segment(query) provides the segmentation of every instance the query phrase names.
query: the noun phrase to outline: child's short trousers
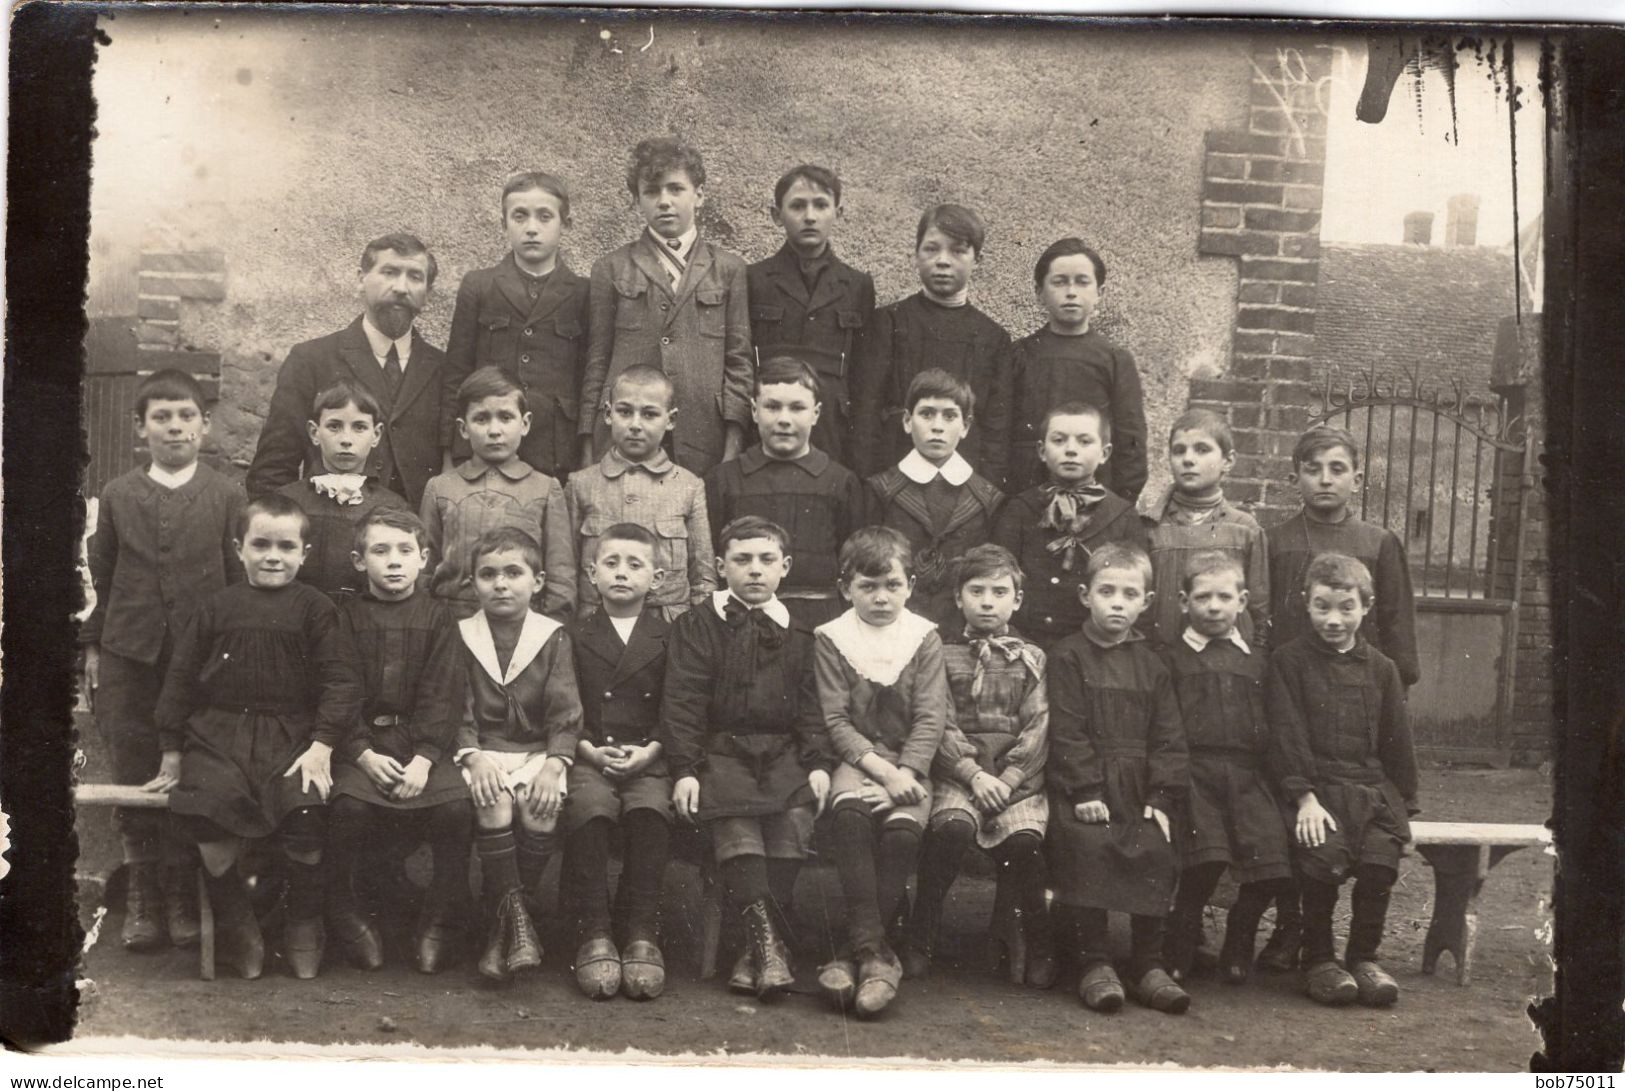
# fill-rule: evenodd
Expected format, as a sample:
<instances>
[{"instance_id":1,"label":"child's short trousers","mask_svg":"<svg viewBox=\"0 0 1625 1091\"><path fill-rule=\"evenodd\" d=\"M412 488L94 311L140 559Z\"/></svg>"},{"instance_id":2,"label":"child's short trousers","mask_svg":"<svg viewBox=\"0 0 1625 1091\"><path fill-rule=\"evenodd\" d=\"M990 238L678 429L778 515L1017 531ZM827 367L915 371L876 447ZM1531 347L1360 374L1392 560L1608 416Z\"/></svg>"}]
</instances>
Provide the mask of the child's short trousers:
<instances>
[{"instance_id":1,"label":"child's short trousers","mask_svg":"<svg viewBox=\"0 0 1625 1091\"><path fill-rule=\"evenodd\" d=\"M578 760L569 769L567 778L568 798L562 815L563 825L567 831L576 830L594 818L607 818L614 822L627 812L642 809L655 811L669 822L675 817L671 800L673 785L662 760L651 763L650 769L627 780L615 781L587 762Z\"/></svg>"},{"instance_id":2,"label":"child's short trousers","mask_svg":"<svg viewBox=\"0 0 1625 1091\"><path fill-rule=\"evenodd\" d=\"M787 811L755 816L733 816L714 819L707 823L716 859L720 863L738 856L758 855L773 859L804 859L809 855L814 823L814 809L810 806L794 806Z\"/></svg>"},{"instance_id":3,"label":"child's short trousers","mask_svg":"<svg viewBox=\"0 0 1625 1091\"><path fill-rule=\"evenodd\" d=\"M990 849L1002 843L1015 832L1027 831L1043 838L1048 828L1049 810L1047 795L1039 793L1014 802L996 815L986 816L975 804L969 791L957 781L945 779L935 783L930 813L932 824L941 821L941 816L956 812L962 815L976 827L976 843L983 849Z\"/></svg>"},{"instance_id":4,"label":"child's short trousers","mask_svg":"<svg viewBox=\"0 0 1625 1091\"><path fill-rule=\"evenodd\" d=\"M924 790L924 796L919 802L904 806L896 806L883 812L882 821L892 821L904 818L911 819L923 832L932 809L933 789L932 782L926 778L919 778L919 784ZM839 802L843 796L855 796L866 783L873 783L872 779L854 766L843 762L834 771L831 788L831 804Z\"/></svg>"}]
</instances>

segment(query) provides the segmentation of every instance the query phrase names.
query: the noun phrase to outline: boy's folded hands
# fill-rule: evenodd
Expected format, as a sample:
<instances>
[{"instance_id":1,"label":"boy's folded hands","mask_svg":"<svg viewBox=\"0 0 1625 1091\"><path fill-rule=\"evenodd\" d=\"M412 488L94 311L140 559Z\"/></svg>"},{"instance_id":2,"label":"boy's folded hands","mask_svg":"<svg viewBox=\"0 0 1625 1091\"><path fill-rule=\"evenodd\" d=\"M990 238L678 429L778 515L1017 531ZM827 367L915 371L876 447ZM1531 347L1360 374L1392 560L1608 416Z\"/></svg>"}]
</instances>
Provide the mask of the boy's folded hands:
<instances>
[{"instance_id":1,"label":"boy's folded hands","mask_svg":"<svg viewBox=\"0 0 1625 1091\"><path fill-rule=\"evenodd\" d=\"M609 755L601 767L604 774L612 779L627 779L644 771L660 755L660 745L658 740L644 744L619 747L604 748Z\"/></svg>"}]
</instances>

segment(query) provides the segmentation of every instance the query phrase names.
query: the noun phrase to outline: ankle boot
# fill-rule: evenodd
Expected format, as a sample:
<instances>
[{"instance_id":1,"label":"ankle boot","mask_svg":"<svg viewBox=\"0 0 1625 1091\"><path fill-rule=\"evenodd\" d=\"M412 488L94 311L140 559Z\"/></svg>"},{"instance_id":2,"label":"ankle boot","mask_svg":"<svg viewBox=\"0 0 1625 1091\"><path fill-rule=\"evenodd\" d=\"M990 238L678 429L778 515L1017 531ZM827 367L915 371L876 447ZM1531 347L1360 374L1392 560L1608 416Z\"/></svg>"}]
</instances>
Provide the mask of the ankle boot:
<instances>
[{"instance_id":1,"label":"ankle boot","mask_svg":"<svg viewBox=\"0 0 1625 1091\"><path fill-rule=\"evenodd\" d=\"M509 893L506 915L508 926L506 957L506 969L510 974L539 967L542 959L542 947L522 895L516 891Z\"/></svg>"},{"instance_id":2,"label":"ankle boot","mask_svg":"<svg viewBox=\"0 0 1625 1091\"><path fill-rule=\"evenodd\" d=\"M511 898L507 893L487 897L487 939L485 948L477 964L478 972L483 976L494 981L504 981L508 978L507 955ZM512 897L519 896L516 890L511 893Z\"/></svg>"},{"instance_id":3,"label":"ankle boot","mask_svg":"<svg viewBox=\"0 0 1625 1091\"><path fill-rule=\"evenodd\" d=\"M210 901L215 918L215 940L216 962L234 967L243 979L259 978L263 970L264 946L260 928L240 874L234 866L220 876L204 874Z\"/></svg>"},{"instance_id":4,"label":"ankle boot","mask_svg":"<svg viewBox=\"0 0 1625 1091\"><path fill-rule=\"evenodd\" d=\"M1239 919L1233 908L1228 916L1224 939L1219 958L1218 972L1221 979L1227 984L1240 985L1248 981L1253 963L1256 940L1257 918L1253 918L1250 922Z\"/></svg>"},{"instance_id":5,"label":"ankle boot","mask_svg":"<svg viewBox=\"0 0 1625 1091\"><path fill-rule=\"evenodd\" d=\"M758 969L756 988L758 998L765 999L794 983L788 950L777 933L765 902L757 901L748 906L744 913L752 959Z\"/></svg>"},{"instance_id":6,"label":"ankle boot","mask_svg":"<svg viewBox=\"0 0 1625 1091\"><path fill-rule=\"evenodd\" d=\"M1047 907L1038 906L1023 913L1023 921L1027 950L1025 984L1030 987L1041 989L1051 988L1057 980L1059 971L1052 925Z\"/></svg>"},{"instance_id":7,"label":"ankle boot","mask_svg":"<svg viewBox=\"0 0 1625 1091\"><path fill-rule=\"evenodd\" d=\"M353 901L346 901L330 907L327 919L333 935L337 937L353 964L360 968L371 971L380 969L384 963L381 937L377 930L357 908Z\"/></svg>"},{"instance_id":8,"label":"ankle boot","mask_svg":"<svg viewBox=\"0 0 1625 1091\"><path fill-rule=\"evenodd\" d=\"M201 932L197 890L197 867L195 863L174 862L162 865L160 871L165 913L165 925L172 945L185 948L198 946Z\"/></svg>"},{"instance_id":9,"label":"ankle boot","mask_svg":"<svg viewBox=\"0 0 1625 1091\"><path fill-rule=\"evenodd\" d=\"M923 978L929 974L940 934L943 903L928 892L922 891L915 901L898 955L906 978Z\"/></svg>"},{"instance_id":10,"label":"ankle boot","mask_svg":"<svg viewBox=\"0 0 1625 1091\"><path fill-rule=\"evenodd\" d=\"M283 955L289 969L296 978L307 980L318 976L325 948L326 932L323 914L324 892L321 865L290 860L285 863L288 869L288 883L284 902Z\"/></svg>"},{"instance_id":11,"label":"ankle boot","mask_svg":"<svg viewBox=\"0 0 1625 1091\"><path fill-rule=\"evenodd\" d=\"M149 861L127 863L126 913L121 935L123 946L128 950L140 952L152 951L161 946L164 934L159 917L159 910L162 903L157 864Z\"/></svg>"}]
</instances>

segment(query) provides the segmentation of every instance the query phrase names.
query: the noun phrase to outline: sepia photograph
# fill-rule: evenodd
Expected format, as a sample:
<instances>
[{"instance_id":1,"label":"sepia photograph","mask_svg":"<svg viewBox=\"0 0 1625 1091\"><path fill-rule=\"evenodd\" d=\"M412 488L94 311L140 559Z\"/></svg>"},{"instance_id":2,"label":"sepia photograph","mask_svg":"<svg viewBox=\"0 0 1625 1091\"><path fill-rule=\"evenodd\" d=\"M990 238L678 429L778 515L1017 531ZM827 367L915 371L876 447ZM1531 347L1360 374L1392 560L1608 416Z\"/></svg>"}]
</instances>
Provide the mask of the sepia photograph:
<instances>
[{"instance_id":1,"label":"sepia photograph","mask_svg":"<svg viewBox=\"0 0 1625 1091\"><path fill-rule=\"evenodd\" d=\"M96 6L80 403L85 452L79 553L72 723L72 894L83 935L72 1037L55 1052L321 1051L362 1058L418 1046L462 1057L580 1056L659 1063L1063 1065L1374 1072L1525 1072L1545 1045L1532 1010L1553 995L1560 540L1548 494L1549 391L1553 237L1572 240L1563 29L1227 20L1181 22L699 10L149 6Z\"/></svg>"}]
</instances>

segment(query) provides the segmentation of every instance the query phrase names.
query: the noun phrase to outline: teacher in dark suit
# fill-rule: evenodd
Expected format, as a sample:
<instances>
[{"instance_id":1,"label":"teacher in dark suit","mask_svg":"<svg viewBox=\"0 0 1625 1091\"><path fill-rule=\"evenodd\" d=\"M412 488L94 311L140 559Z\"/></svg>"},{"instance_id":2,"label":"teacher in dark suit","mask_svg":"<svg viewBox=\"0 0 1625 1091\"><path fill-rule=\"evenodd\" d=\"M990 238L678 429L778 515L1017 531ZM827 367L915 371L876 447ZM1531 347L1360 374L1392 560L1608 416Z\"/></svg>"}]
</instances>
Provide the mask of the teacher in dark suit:
<instances>
[{"instance_id":1,"label":"teacher in dark suit","mask_svg":"<svg viewBox=\"0 0 1625 1091\"><path fill-rule=\"evenodd\" d=\"M390 234L370 242L363 252L358 279L364 312L345 329L292 347L282 367L245 484L249 497L257 497L299 478L303 467L317 467L317 453L306 427L316 395L342 379L369 389L383 409L383 436L369 458L365 473L402 496L416 509L427 481L443 468L440 444L443 352L426 342L413 327L436 277L436 261L423 242L409 234Z\"/></svg>"}]
</instances>

